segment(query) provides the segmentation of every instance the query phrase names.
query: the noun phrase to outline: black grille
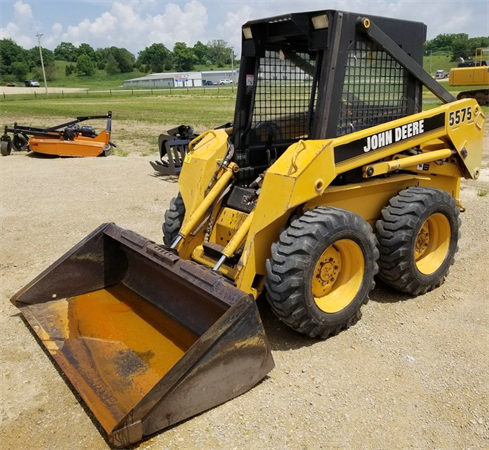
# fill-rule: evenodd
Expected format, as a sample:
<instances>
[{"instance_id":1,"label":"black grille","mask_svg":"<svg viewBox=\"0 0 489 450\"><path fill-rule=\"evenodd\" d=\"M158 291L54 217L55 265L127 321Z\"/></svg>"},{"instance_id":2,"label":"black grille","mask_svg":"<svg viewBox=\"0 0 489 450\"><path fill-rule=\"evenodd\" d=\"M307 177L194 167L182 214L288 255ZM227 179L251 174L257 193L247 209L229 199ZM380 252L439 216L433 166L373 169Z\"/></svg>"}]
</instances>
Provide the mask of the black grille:
<instances>
[{"instance_id":1,"label":"black grille","mask_svg":"<svg viewBox=\"0 0 489 450\"><path fill-rule=\"evenodd\" d=\"M374 43L357 41L353 49L348 52L347 63L337 134L344 135L403 117L408 114L408 72Z\"/></svg>"},{"instance_id":2,"label":"black grille","mask_svg":"<svg viewBox=\"0 0 489 450\"><path fill-rule=\"evenodd\" d=\"M308 114L313 86L313 78L315 61L314 54L289 52L278 48L277 50L267 50L265 56L260 59L260 67L256 83L255 100L252 118L252 144L271 142L275 143L295 140L308 137ZM315 104L315 96L314 94L313 108Z\"/></svg>"}]
</instances>

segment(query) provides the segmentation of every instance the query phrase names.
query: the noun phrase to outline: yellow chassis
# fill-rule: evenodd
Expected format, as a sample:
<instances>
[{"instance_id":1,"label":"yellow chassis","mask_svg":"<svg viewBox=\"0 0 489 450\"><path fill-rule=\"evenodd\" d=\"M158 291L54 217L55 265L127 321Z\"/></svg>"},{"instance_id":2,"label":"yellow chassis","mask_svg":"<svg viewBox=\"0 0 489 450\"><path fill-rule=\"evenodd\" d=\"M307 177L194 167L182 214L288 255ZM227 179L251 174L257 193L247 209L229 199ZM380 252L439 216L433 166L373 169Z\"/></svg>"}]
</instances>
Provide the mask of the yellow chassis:
<instances>
[{"instance_id":1,"label":"yellow chassis","mask_svg":"<svg viewBox=\"0 0 489 450\"><path fill-rule=\"evenodd\" d=\"M245 213L221 206L222 193L233 180L239 168L232 162L220 168L228 150L228 130L214 130L206 132L191 143L180 175L179 186L186 209L186 213L176 246L180 256L214 268L233 280L238 288L257 297L262 291L266 273L265 262L270 257L271 245L278 240L280 231L294 213L312 209L318 206L333 206L349 210L361 216L373 226L379 218L382 209L400 190L413 186L426 186L440 189L449 193L463 210L459 197L461 177L478 179L482 154L484 114L476 101L467 99L451 103L420 113L333 139L323 140L301 140L289 147L284 153L265 173L256 206L250 214ZM208 220L214 223L208 240L221 248L223 264L216 266L216 260L204 254L203 247ZM363 181L339 186L332 185L333 180L342 174L360 168L363 172ZM238 250L242 251L238 262L232 264L227 260Z\"/></svg>"}]
</instances>

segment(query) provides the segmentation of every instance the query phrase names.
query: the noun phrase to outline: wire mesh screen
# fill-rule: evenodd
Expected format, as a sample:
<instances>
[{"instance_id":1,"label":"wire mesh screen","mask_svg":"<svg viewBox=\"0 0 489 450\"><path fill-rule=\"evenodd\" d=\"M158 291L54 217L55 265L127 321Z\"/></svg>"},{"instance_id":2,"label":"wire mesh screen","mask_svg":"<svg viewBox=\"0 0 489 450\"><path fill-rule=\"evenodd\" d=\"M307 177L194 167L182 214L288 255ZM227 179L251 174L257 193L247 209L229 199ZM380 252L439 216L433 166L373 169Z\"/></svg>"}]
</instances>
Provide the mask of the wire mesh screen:
<instances>
[{"instance_id":1,"label":"wire mesh screen","mask_svg":"<svg viewBox=\"0 0 489 450\"><path fill-rule=\"evenodd\" d=\"M353 49L348 52L347 63L337 134L344 135L403 117L408 114L408 72L374 43L357 41Z\"/></svg>"},{"instance_id":2,"label":"wire mesh screen","mask_svg":"<svg viewBox=\"0 0 489 450\"><path fill-rule=\"evenodd\" d=\"M255 100L252 118L252 144L289 141L308 137L308 114L312 91L315 60L315 56L307 53L298 53L286 50L279 49L266 51L265 57L261 58L255 94ZM314 95L313 108L315 104L315 96Z\"/></svg>"}]
</instances>

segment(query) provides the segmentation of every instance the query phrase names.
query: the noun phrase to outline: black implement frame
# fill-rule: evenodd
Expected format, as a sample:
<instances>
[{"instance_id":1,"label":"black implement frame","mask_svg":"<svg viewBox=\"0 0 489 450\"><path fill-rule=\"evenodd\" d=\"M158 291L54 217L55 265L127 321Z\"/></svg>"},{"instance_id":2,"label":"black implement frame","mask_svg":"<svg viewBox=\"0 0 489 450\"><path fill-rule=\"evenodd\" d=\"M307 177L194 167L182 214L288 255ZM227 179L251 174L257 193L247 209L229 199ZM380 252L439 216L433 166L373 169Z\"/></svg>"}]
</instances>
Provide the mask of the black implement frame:
<instances>
[{"instance_id":1,"label":"black implement frame","mask_svg":"<svg viewBox=\"0 0 489 450\"><path fill-rule=\"evenodd\" d=\"M184 160L188 150L188 144L197 137L192 127L184 125L168 130L166 134L160 134L158 141L160 160L158 161L151 161L150 164L156 172L162 175L178 175L181 171Z\"/></svg>"},{"instance_id":2,"label":"black implement frame","mask_svg":"<svg viewBox=\"0 0 489 450\"><path fill-rule=\"evenodd\" d=\"M21 134L27 139L28 135L57 139L63 138L63 130L59 130L62 128L72 127L78 123L95 119L108 119L107 131L110 131L111 125L112 112L110 111L105 115L86 116L78 117L72 121L46 128L41 128L19 125L15 122L13 128L5 126L3 138L9 133L13 133L14 135Z\"/></svg>"}]
</instances>

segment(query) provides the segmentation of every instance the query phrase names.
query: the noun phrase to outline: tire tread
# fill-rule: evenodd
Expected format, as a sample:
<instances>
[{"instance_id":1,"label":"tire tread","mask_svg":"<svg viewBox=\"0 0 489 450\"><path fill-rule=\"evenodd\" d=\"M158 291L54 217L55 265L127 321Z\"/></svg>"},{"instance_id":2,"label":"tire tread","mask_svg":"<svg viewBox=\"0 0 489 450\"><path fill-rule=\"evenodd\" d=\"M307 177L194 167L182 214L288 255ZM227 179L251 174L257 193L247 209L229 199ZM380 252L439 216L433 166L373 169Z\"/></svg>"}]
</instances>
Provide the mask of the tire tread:
<instances>
[{"instance_id":1,"label":"tire tread","mask_svg":"<svg viewBox=\"0 0 489 450\"><path fill-rule=\"evenodd\" d=\"M282 321L295 330L312 337L326 338L336 334L356 323L361 317L360 307L368 302L368 292L373 289L375 285L374 276L378 270L377 262L378 253L375 235L366 221L355 214L341 209L329 207L317 207L293 221L289 227L281 233L279 242L272 244L272 257L266 261L267 276L265 282L267 297L273 311ZM320 323L311 315L305 302L300 288L304 286L304 274L307 269L318 243L337 232L348 228L353 228L361 231L366 238L373 255L373 273L365 296L357 310L353 312L347 320L340 324L328 325L324 323Z\"/></svg>"}]
</instances>

